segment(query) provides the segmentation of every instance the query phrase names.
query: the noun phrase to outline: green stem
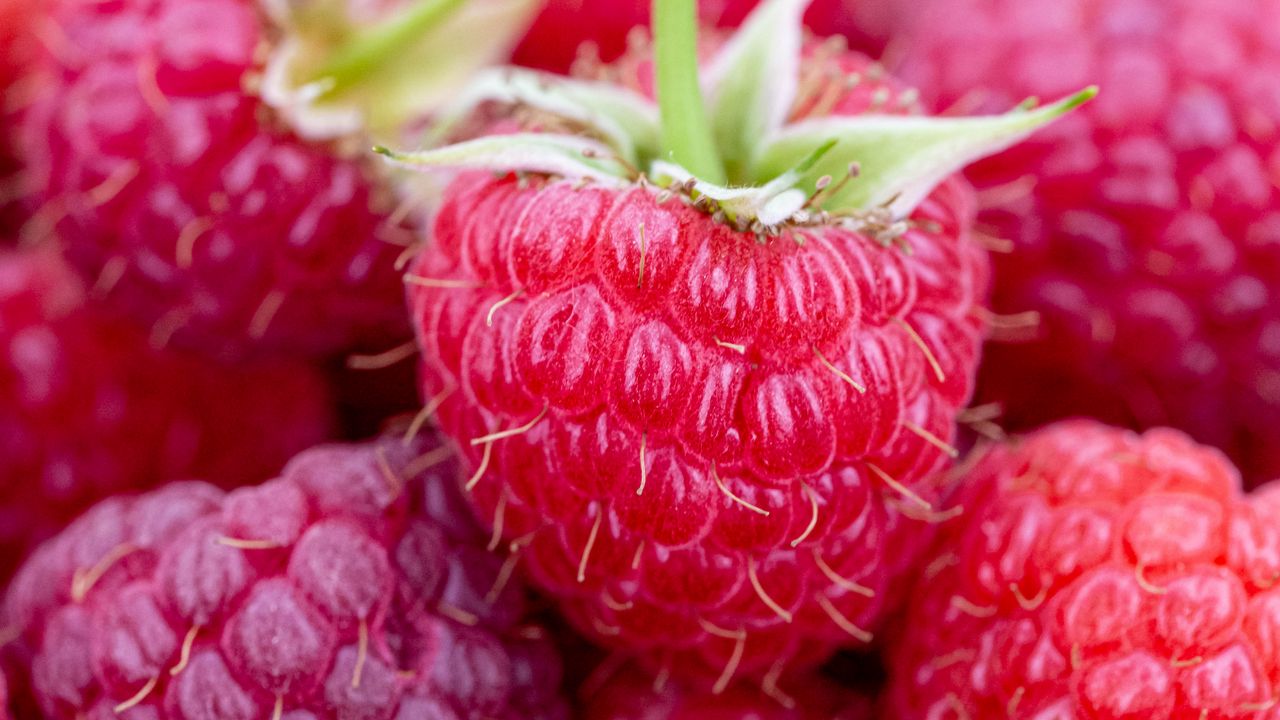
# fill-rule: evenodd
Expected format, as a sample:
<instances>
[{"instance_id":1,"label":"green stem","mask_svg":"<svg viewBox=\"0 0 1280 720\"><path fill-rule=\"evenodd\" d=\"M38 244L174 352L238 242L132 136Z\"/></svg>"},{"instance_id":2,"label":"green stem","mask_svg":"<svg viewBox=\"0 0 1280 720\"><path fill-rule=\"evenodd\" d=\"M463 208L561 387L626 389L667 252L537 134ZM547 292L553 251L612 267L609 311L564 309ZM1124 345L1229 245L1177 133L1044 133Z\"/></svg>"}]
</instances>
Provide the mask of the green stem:
<instances>
[{"instance_id":1,"label":"green stem","mask_svg":"<svg viewBox=\"0 0 1280 720\"><path fill-rule=\"evenodd\" d=\"M423 0L405 12L355 37L332 57L314 76L314 80L330 80L333 84L326 94L336 95L358 83L397 54L447 18L465 4L466 0Z\"/></svg>"},{"instance_id":2,"label":"green stem","mask_svg":"<svg viewBox=\"0 0 1280 720\"><path fill-rule=\"evenodd\" d=\"M701 179L716 184L725 184L725 171L717 150L699 83L698 67L697 10L695 0L653 0L653 18L657 88L664 149L671 159Z\"/></svg>"}]
</instances>

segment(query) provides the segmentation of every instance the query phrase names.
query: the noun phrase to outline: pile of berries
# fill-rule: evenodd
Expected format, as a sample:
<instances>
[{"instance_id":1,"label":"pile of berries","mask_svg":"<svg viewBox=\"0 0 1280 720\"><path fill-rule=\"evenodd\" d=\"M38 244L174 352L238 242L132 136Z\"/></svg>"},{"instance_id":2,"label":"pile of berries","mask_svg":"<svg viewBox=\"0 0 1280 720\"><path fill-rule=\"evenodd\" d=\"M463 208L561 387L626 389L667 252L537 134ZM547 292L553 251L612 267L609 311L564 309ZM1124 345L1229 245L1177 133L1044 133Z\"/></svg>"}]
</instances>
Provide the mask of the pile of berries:
<instances>
[{"instance_id":1,"label":"pile of berries","mask_svg":"<svg viewBox=\"0 0 1280 720\"><path fill-rule=\"evenodd\" d=\"M1280 361L1280 0L491 0L0 0L0 720L832 720L1052 719L1265 720L1280 717L1280 480Z\"/></svg>"}]
</instances>

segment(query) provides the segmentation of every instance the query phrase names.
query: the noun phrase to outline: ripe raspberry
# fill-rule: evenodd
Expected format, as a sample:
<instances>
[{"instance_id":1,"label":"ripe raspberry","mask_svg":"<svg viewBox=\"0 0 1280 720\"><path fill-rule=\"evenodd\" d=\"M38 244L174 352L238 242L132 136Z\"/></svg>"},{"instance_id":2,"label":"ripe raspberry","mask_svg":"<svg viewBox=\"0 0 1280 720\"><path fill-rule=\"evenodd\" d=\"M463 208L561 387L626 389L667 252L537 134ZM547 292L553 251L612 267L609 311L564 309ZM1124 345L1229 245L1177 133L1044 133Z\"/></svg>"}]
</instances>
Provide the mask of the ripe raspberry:
<instances>
[{"instance_id":1,"label":"ripe raspberry","mask_svg":"<svg viewBox=\"0 0 1280 720\"><path fill-rule=\"evenodd\" d=\"M903 43L906 73L942 107L1003 108L1031 95L1052 94L1085 78L1103 85L1100 101L1015 150L980 164L970 173L985 204L979 223L1010 247L997 257L994 309L1004 314L1039 312L1040 326L1004 328L1000 334L1017 343L992 346L984 366L981 396L1005 403L1010 424L1023 429L1053 419L1083 414L1138 428L1171 424L1223 449L1240 463L1248 481L1266 481L1280 473L1280 302L1273 296L1280 281L1280 1L1232 0L1220 3L1173 0L938 0L920 8L913 33Z\"/></svg>"},{"instance_id":2,"label":"ripe raspberry","mask_svg":"<svg viewBox=\"0 0 1280 720\"><path fill-rule=\"evenodd\" d=\"M786 663L817 664L839 644L866 643L887 608L895 580L910 563L913 536L927 535L927 525L901 516L900 505L917 518L930 515L925 480L945 459L956 413L968 399L981 336L974 312L985 290L985 255L969 238L971 194L960 182L945 182L918 209L902 241L911 253L837 225L818 225L770 238L736 230L652 186L582 186L577 180L466 175L448 189L436 220L433 252L421 255L411 270L410 304L425 356L424 394L472 467L475 505L521 547L536 583L562 600L575 626L601 643L645 654L649 663L716 680L742 673L759 677ZM819 84L796 101L801 116L823 101L839 116L904 107L903 95L862 56L814 53L802 72L808 79L864 74L866 83L833 89ZM698 658L674 658L671 649L692 652Z\"/></svg>"},{"instance_id":3,"label":"ripe raspberry","mask_svg":"<svg viewBox=\"0 0 1280 720\"><path fill-rule=\"evenodd\" d=\"M869 720L874 717L869 699L817 676L805 676L787 684L785 693L779 687L766 691L743 682L734 683L727 691L716 695L682 689L670 679L657 680L633 669L627 669L609 679L589 700L582 716L583 720L763 720Z\"/></svg>"},{"instance_id":4,"label":"ripe raspberry","mask_svg":"<svg viewBox=\"0 0 1280 720\"><path fill-rule=\"evenodd\" d=\"M168 478L207 475L229 485L257 481L278 471L291 454L327 437L331 425L328 396L323 379L305 365L278 363L232 369L171 351L154 351L133 328L90 309L74 274L50 251L0 251L0 581L7 578L30 546L54 532L94 502L115 493L152 487Z\"/></svg>"},{"instance_id":5,"label":"ripe raspberry","mask_svg":"<svg viewBox=\"0 0 1280 720\"><path fill-rule=\"evenodd\" d=\"M32 222L38 232L54 227L75 267L91 282L108 288L107 300L151 329L153 337L228 358L256 351L322 355L359 348L383 350L405 333L399 278L392 265L405 230L387 217L394 202L368 163L336 156L334 147L304 140L283 127L259 98L247 90L260 70L260 50L275 32L251 0L127 0L109 3L51 0L45 4L52 43L32 65L41 91L25 114L21 145L38 209Z\"/></svg>"},{"instance_id":6,"label":"ripe raspberry","mask_svg":"<svg viewBox=\"0 0 1280 720\"><path fill-rule=\"evenodd\" d=\"M900 718L953 717L1089 718L1098 720L1272 718L1280 680L1280 659L1275 640L1280 622L1280 592L1272 587L1280 572L1280 535L1274 522L1280 507L1280 483L1247 498L1241 494L1239 475L1216 450L1196 445L1176 430L1155 429L1141 436L1082 420L1054 425L1012 445L993 449L966 478L957 499L966 513L945 525L902 625L904 637L891 645L889 704Z\"/></svg>"},{"instance_id":7,"label":"ripe raspberry","mask_svg":"<svg viewBox=\"0 0 1280 720\"><path fill-rule=\"evenodd\" d=\"M20 651L30 653L31 691L45 717L61 719L130 709L157 720L258 720L266 718L445 718L550 719L567 717L559 692L559 659L539 628L522 624L524 595L501 558L485 551L489 536L475 525L458 493L454 463L433 444L385 440L362 445L319 447L296 456L278 480L226 494L202 482L177 483L143 496L105 500L40 550L14 580L5 607L7 622L20 631Z\"/></svg>"},{"instance_id":8,"label":"ripe raspberry","mask_svg":"<svg viewBox=\"0 0 1280 720\"><path fill-rule=\"evenodd\" d=\"M652 2L645 0L547 0L513 54L513 61L520 65L557 72L567 72L584 51L608 62L614 61L626 51L629 34L636 28L649 26ZM851 0L813 0L806 15L806 24L819 36L843 35L853 42L856 48L877 54L883 46L883 35L875 31L879 21L878 15L868 14L865 9L884 4ZM731 27L739 25L758 1L754 0L703 0L697 4L701 20L708 25Z\"/></svg>"}]
</instances>

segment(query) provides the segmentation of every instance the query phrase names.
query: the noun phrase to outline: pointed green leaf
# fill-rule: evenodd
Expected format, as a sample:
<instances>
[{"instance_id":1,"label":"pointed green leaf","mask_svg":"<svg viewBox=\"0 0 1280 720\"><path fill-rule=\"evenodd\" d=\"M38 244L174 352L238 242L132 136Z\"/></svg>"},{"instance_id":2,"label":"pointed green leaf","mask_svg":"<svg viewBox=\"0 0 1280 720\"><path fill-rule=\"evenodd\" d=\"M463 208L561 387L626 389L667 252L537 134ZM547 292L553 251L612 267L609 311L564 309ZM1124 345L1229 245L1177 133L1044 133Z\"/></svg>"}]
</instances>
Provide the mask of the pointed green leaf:
<instances>
[{"instance_id":1,"label":"pointed green leaf","mask_svg":"<svg viewBox=\"0 0 1280 720\"><path fill-rule=\"evenodd\" d=\"M487 136L431 150L403 153L395 152L382 147L375 147L374 151L399 166L421 170L452 168L490 170L500 172L533 172L572 178L585 178L609 184L624 184L632 174L626 165L620 162L609 147L596 141L574 136L538 133Z\"/></svg>"},{"instance_id":2,"label":"pointed green leaf","mask_svg":"<svg viewBox=\"0 0 1280 720\"><path fill-rule=\"evenodd\" d=\"M584 81L513 67L490 69L479 74L441 114L429 134L428 145L433 145L445 137L483 103L492 102L519 104L552 114L582 126L605 140L623 157L635 165L658 154L660 132L657 107L645 97L617 85Z\"/></svg>"},{"instance_id":3,"label":"pointed green leaf","mask_svg":"<svg viewBox=\"0 0 1280 720\"><path fill-rule=\"evenodd\" d=\"M1097 89L1091 87L1055 103L1031 110L1018 109L1004 115L966 118L907 117L872 115L815 119L787 126L765 148L753 169L754 178L769 178L796 164L797 159L834 140L837 145L807 172L799 186L807 190L815 188L820 177L829 176L838 181L846 175L852 162L859 166L858 176L832 192L822 202L823 209L835 211L886 206L898 217L906 216L940 181L972 162L1001 151L1095 96Z\"/></svg>"},{"instance_id":4,"label":"pointed green leaf","mask_svg":"<svg viewBox=\"0 0 1280 720\"><path fill-rule=\"evenodd\" d=\"M743 183L763 139L772 136L784 123L793 103L797 90L802 40L802 16L810 0L766 0L749 17L740 29L717 55L707 72L708 102L715 139L730 178Z\"/></svg>"}]
</instances>

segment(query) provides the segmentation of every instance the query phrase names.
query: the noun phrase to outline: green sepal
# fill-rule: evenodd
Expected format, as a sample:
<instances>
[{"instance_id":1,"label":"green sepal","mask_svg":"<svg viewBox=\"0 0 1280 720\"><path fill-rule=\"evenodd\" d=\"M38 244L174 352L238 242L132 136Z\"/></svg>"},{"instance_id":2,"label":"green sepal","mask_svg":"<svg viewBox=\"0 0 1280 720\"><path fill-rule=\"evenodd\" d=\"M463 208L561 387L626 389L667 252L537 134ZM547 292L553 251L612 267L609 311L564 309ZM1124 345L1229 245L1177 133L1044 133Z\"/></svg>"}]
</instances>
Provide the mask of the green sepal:
<instances>
[{"instance_id":1,"label":"green sepal","mask_svg":"<svg viewBox=\"0 0 1280 720\"><path fill-rule=\"evenodd\" d=\"M413 169L445 168L538 173L575 178L584 178L611 185L623 185L632 179L634 172L603 143L582 137L544 133L518 133L483 137L429 150L401 153L377 145L373 150L398 165Z\"/></svg>"},{"instance_id":2,"label":"green sepal","mask_svg":"<svg viewBox=\"0 0 1280 720\"><path fill-rule=\"evenodd\" d=\"M797 90L802 48L802 17L810 0L766 0L749 16L740 29L717 55L705 75L710 118L716 143L729 178L743 183L750 179L747 174L761 146L761 139L773 136L783 125L792 106Z\"/></svg>"},{"instance_id":3,"label":"green sepal","mask_svg":"<svg viewBox=\"0 0 1280 720\"><path fill-rule=\"evenodd\" d=\"M1092 86L1055 103L1030 110L1021 108L999 116L948 118L939 117L870 115L818 118L787 126L766 144L751 172L755 178L770 177L786 169L794 160L833 140L837 144L801 179L800 188L815 191L820 178L825 176L840 180L856 162L858 175L825 195L820 207L833 213L884 206L896 217L907 216L942 180L974 161L1004 150L1055 119L1093 98L1098 90Z\"/></svg>"},{"instance_id":4,"label":"green sepal","mask_svg":"<svg viewBox=\"0 0 1280 720\"><path fill-rule=\"evenodd\" d=\"M614 148L615 152L636 166L659 153L659 121L657 109L650 100L628 89L606 83L585 81L514 67L504 67L482 71L438 116L427 138L427 145L432 146L446 139L479 106L487 102L523 105L555 116L589 129Z\"/></svg>"}]
</instances>

